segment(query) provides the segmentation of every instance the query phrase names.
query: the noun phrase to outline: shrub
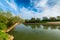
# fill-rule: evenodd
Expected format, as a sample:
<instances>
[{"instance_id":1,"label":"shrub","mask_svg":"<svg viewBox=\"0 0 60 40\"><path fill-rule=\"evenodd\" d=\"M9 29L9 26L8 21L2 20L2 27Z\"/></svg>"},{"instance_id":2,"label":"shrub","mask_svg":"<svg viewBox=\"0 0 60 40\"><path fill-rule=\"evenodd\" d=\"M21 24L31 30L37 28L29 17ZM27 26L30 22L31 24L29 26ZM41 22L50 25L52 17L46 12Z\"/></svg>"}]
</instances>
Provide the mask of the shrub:
<instances>
[{"instance_id":1,"label":"shrub","mask_svg":"<svg viewBox=\"0 0 60 40\"><path fill-rule=\"evenodd\" d=\"M0 40L8 40L9 38L8 34L5 33L0 30Z\"/></svg>"},{"instance_id":2,"label":"shrub","mask_svg":"<svg viewBox=\"0 0 60 40\"><path fill-rule=\"evenodd\" d=\"M0 30L3 30L7 28L6 24L2 23L0 23Z\"/></svg>"}]
</instances>

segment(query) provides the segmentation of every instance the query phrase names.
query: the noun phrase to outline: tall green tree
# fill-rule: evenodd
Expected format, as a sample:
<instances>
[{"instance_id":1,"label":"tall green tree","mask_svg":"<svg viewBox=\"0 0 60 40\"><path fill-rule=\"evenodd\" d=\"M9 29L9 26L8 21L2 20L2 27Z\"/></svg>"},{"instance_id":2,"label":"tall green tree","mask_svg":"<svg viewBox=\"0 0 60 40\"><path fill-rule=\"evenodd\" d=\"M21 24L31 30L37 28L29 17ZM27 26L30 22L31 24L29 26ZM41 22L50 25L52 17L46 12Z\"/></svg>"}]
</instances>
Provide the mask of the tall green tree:
<instances>
[{"instance_id":1,"label":"tall green tree","mask_svg":"<svg viewBox=\"0 0 60 40\"><path fill-rule=\"evenodd\" d=\"M8 22L8 21L7 17L6 17L2 15L0 15L0 23L2 23L7 24Z\"/></svg>"},{"instance_id":2,"label":"tall green tree","mask_svg":"<svg viewBox=\"0 0 60 40\"><path fill-rule=\"evenodd\" d=\"M35 23L35 18L31 18L30 22L33 23Z\"/></svg>"},{"instance_id":3,"label":"tall green tree","mask_svg":"<svg viewBox=\"0 0 60 40\"><path fill-rule=\"evenodd\" d=\"M42 22L41 21L40 18L37 18L36 21L38 23Z\"/></svg>"},{"instance_id":4,"label":"tall green tree","mask_svg":"<svg viewBox=\"0 0 60 40\"><path fill-rule=\"evenodd\" d=\"M48 20L48 18L47 17L43 17L42 21L43 20Z\"/></svg>"},{"instance_id":5,"label":"tall green tree","mask_svg":"<svg viewBox=\"0 0 60 40\"><path fill-rule=\"evenodd\" d=\"M7 25L3 23L0 23L0 30L4 30L7 29Z\"/></svg>"},{"instance_id":6,"label":"tall green tree","mask_svg":"<svg viewBox=\"0 0 60 40\"><path fill-rule=\"evenodd\" d=\"M49 20L52 21L56 21L56 18L54 17L50 17Z\"/></svg>"},{"instance_id":7,"label":"tall green tree","mask_svg":"<svg viewBox=\"0 0 60 40\"><path fill-rule=\"evenodd\" d=\"M57 20L60 20L60 16L57 16Z\"/></svg>"}]
</instances>

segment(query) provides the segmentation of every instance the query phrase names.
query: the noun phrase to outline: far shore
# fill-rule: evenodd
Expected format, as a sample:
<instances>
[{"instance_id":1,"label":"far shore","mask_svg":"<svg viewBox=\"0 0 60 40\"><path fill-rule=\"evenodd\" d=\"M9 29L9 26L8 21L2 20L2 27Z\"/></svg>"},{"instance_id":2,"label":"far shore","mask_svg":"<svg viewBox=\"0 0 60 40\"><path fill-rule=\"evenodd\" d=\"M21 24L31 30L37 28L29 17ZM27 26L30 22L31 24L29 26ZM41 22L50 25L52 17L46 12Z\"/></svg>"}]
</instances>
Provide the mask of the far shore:
<instances>
[{"instance_id":1,"label":"far shore","mask_svg":"<svg viewBox=\"0 0 60 40\"><path fill-rule=\"evenodd\" d=\"M60 25L60 22L45 22L43 23L23 23L26 24L37 24L48 25Z\"/></svg>"},{"instance_id":2,"label":"far shore","mask_svg":"<svg viewBox=\"0 0 60 40\"><path fill-rule=\"evenodd\" d=\"M52 25L60 25L60 22L48 22L45 24Z\"/></svg>"}]
</instances>

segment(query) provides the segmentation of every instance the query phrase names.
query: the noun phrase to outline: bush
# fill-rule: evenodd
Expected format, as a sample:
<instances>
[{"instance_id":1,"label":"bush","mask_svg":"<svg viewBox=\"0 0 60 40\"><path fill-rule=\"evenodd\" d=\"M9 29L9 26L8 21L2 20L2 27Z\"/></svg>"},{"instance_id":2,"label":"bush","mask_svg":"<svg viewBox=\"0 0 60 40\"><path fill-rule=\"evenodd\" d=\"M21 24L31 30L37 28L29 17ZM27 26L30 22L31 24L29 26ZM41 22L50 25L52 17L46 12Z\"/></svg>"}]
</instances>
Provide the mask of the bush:
<instances>
[{"instance_id":1,"label":"bush","mask_svg":"<svg viewBox=\"0 0 60 40\"><path fill-rule=\"evenodd\" d=\"M7 24L8 22L8 18L2 15L0 15L0 23L2 23Z\"/></svg>"},{"instance_id":2,"label":"bush","mask_svg":"<svg viewBox=\"0 0 60 40\"><path fill-rule=\"evenodd\" d=\"M0 23L0 30L3 30L7 28L6 24L2 23Z\"/></svg>"},{"instance_id":3,"label":"bush","mask_svg":"<svg viewBox=\"0 0 60 40\"><path fill-rule=\"evenodd\" d=\"M5 33L0 30L0 40L8 40L9 38L8 34Z\"/></svg>"}]
</instances>

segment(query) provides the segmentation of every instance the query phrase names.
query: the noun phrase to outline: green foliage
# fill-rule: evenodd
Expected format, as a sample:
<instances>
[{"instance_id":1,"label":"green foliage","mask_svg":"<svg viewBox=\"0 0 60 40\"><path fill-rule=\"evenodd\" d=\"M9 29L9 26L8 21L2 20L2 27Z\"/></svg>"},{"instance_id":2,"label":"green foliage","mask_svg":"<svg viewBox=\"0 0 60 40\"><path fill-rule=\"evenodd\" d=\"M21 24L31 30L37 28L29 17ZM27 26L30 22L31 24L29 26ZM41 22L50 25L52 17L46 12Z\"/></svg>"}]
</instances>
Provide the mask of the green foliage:
<instances>
[{"instance_id":1,"label":"green foliage","mask_svg":"<svg viewBox=\"0 0 60 40\"><path fill-rule=\"evenodd\" d=\"M40 18L37 18L36 21L38 23L42 22L41 21Z\"/></svg>"},{"instance_id":2,"label":"green foliage","mask_svg":"<svg viewBox=\"0 0 60 40\"><path fill-rule=\"evenodd\" d=\"M0 11L0 36L0 40L8 40L9 38L8 39L8 34L5 33L1 31L2 30L6 30L7 29L16 23L21 23L25 21L18 16L14 16L9 12Z\"/></svg>"},{"instance_id":3,"label":"green foliage","mask_svg":"<svg viewBox=\"0 0 60 40\"><path fill-rule=\"evenodd\" d=\"M50 20L46 17L43 17L43 18L42 22L46 22Z\"/></svg>"},{"instance_id":4,"label":"green foliage","mask_svg":"<svg viewBox=\"0 0 60 40\"><path fill-rule=\"evenodd\" d=\"M50 17L50 20L56 20L56 18L54 17Z\"/></svg>"},{"instance_id":5,"label":"green foliage","mask_svg":"<svg viewBox=\"0 0 60 40\"><path fill-rule=\"evenodd\" d=\"M7 11L8 12L0 11L0 15L2 15L8 18L12 17L12 14L11 13Z\"/></svg>"},{"instance_id":6,"label":"green foliage","mask_svg":"<svg viewBox=\"0 0 60 40\"><path fill-rule=\"evenodd\" d=\"M7 28L7 27L4 23L0 23L0 30L3 30Z\"/></svg>"},{"instance_id":7,"label":"green foliage","mask_svg":"<svg viewBox=\"0 0 60 40\"><path fill-rule=\"evenodd\" d=\"M4 28L2 28L6 25L7 27L8 29L8 27L13 25L14 24L18 22L21 23L25 21L18 16L13 16L11 12L7 11L9 12L0 11L0 26L2 26L4 26L2 27L0 27L1 28L5 29ZM2 24L3 22L3 25Z\"/></svg>"},{"instance_id":8,"label":"green foliage","mask_svg":"<svg viewBox=\"0 0 60 40\"><path fill-rule=\"evenodd\" d=\"M60 20L60 16L57 16L57 20Z\"/></svg>"},{"instance_id":9,"label":"green foliage","mask_svg":"<svg viewBox=\"0 0 60 40\"><path fill-rule=\"evenodd\" d=\"M40 18L35 18L37 19L33 18L32 18L29 20L28 21L26 18L25 23L42 23L49 22L53 22L60 21L60 16L57 16L57 18L53 17L47 18L49 17L44 16L46 17L41 18L43 19L41 21Z\"/></svg>"},{"instance_id":10,"label":"green foliage","mask_svg":"<svg viewBox=\"0 0 60 40\"><path fill-rule=\"evenodd\" d=\"M13 24L18 22L21 23L25 21L18 16L14 16L11 20L11 21Z\"/></svg>"},{"instance_id":11,"label":"green foliage","mask_svg":"<svg viewBox=\"0 0 60 40\"><path fill-rule=\"evenodd\" d=\"M30 22L33 23L35 23L35 18L31 18Z\"/></svg>"},{"instance_id":12,"label":"green foliage","mask_svg":"<svg viewBox=\"0 0 60 40\"><path fill-rule=\"evenodd\" d=\"M16 16L12 18L12 22L15 23L20 21L20 17Z\"/></svg>"},{"instance_id":13,"label":"green foliage","mask_svg":"<svg viewBox=\"0 0 60 40\"><path fill-rule=\"evenodd\" d=\"M8 19L12 17L13 15L9 12L8 12L5 14Z\"/></svg>"},{"instance_id":14,"label":"green foliage","mask_svg":"<svg viewBox=\"0 0 60 40\"><path fill-rule=\"evenodd\" d=\"M10 17L9 23L8 21L7 26L9 26L9 27L18 22L20 22L20 17L15 16L11 18Z\"/></svg>"},{"instance_id":15,"label":"green foliage","mask_svg":"<svg viewBox=\"0 0 60 40\"><path fill-rule=\"evenodd\" d=\"M8 22L8 21L7 17L0 15L0 23L2 23L7 24Z\"/></svg>"},{"instance_id":16,"label":"green foliage","mask_svg":"<svg viewBox=\"0 0 60 40\"><path fill-rule=\"evenodd\" d=\"M40 18L34 19L36 18L32 18L29 20L25 20L25 23L37 23L41 22Z\"/></svg>"},{"instance_id":17,"label":"green foliage","mask_svg":"<svg viewBox=\"0 0 60 40\"><path fill-rule=\"evenodd\" d=\"M0 40L8 40L9 38L8 34L5 33L0 30Z\"/></svg>"}]
</instances>

